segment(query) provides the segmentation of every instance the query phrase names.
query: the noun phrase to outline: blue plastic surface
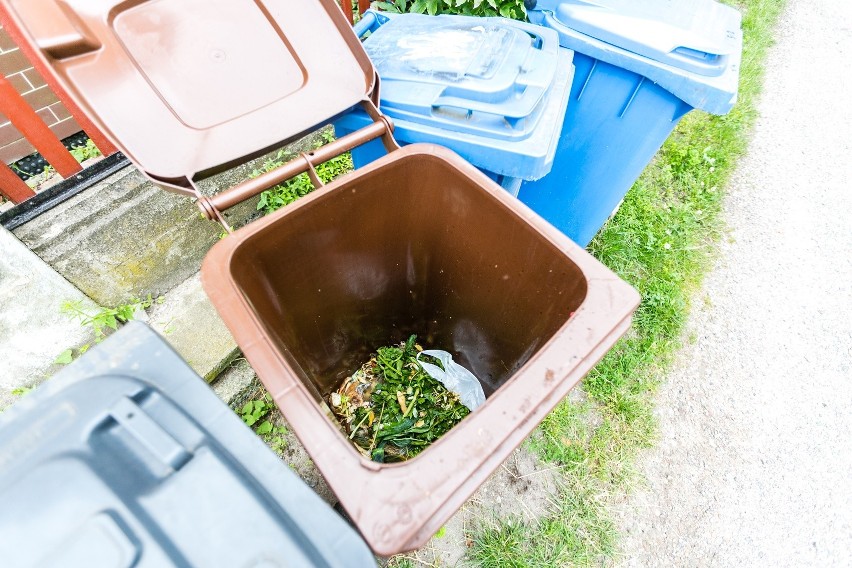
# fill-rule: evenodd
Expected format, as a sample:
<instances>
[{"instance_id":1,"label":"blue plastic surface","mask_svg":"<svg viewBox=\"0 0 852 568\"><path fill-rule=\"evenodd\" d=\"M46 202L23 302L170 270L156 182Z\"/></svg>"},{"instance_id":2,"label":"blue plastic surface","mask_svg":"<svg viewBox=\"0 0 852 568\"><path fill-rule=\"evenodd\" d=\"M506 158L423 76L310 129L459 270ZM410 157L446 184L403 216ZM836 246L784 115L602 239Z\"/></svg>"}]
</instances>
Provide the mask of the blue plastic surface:
<instances>
[{"instance_id":1,"label":"blue plastic surface","mask_svg":"<svg viewBox=\"0 0 852 568\"><path fill-rule=\"evenodd\" d=\"M572 53L559 47L556 33L537 26L499 18L474 18L459 16L392 15L368 11L354 30L361 36L371 33L363 43L382 80L380 108L395 122L394 136L401 145L420 142L436 143L452 149L515 194L522 179L538 179L550 171L573 77ZM370 119L357 108L334 122L339 136L369 125ZM360 167L386 154L381 142L375 141L352 150L354 165Z\"/></svg>"},{"instance_id":2,"label":"blue plastic surface","mask_svg":"<svg viewBox=\"0 0 852 568\"><path fill-rule=\"evenodd\" d=\"M495 18L477 19L459 16L432 17L418 14L407 14L389 18L364 41L363 45L381 78L381 105L383 112L396 119L404 117L424 124L478 134L497 139L522 139L528 137L536 125L535 112L555 79L559 44L556 36L533 26ZM531 39L530 32L542 37Z\"/></svg>"},{"instance_id":3,"label":"blue plastic surface","mask_svg":"<svg viewBox=\"0 0 852 568\"><path fill-rule=\"evenodd\" d=\"M659 85L692 107L715 114L726 114L736 102L742 46L741 14L733 8L710 0L544 0L538 0L535 10L528 11L529 20L559 32L561 46L642 76Z\"/></svg>"},{"instance_id":4,"label":"blue plastic surface","mask_svg":"<svg viewBox=\"0 0 852 568\"><path fill-rule=\"evenodd\" d=\"M142 323L132 322L0 415L0 564L11 567L122 568L273 566L327 567L375 566L374 558L358 534L271 452L159 336Z\"/></svg>"},{"instance_id":5,"label":"blue plastic surface","mask_svg":"<svg viewBox=\"0 0 852 568\"><path fill-rule=\"evenodd\" d=\"M553 27L559 32L561 45L574 51L575 77L552 171L542 180L523 182L517 197L581 246L586 246L606 221L681 118L695 107L718 113L728 112L736 99L741 40L739 13L725 6L717 7L713 2L686 0L673 11L671 2L662 0L597 0L593 2L540 0L536 9L528 12L530 20ZM656 31L667 30L673 35L679 24L683 26L672 45L684 43L702 15L712 20L707 28L732 40L736 50L725 55L721 73L715 76L696 73L688 69L689 65L674 66L680 57L661 54L666 38L653 38L637 23L638 15L648 18L658 17L665 25L649 28ZM606 39L591 37L567 27L575 22L558 21L556 16L568 14L572 10L585 17L577 26ZM616 6L626 12L624 18L611 16L608 6ZM618 23L610 33L601 32L602 22ZM586 12L595 9L601 12L592 26ZM647 57L617 46L617 42L645 52ZM736 29L712 23L720 20L737 25ZM689 45L708 47L706 39ZM624 20L634 22L636 30L624 25ZM689 6L698 11L687 18ZM623 41L614 35L616 31L626 36ZM730 42L717 38L720 44L730 46Z\"/></svg>"}]
</instances>

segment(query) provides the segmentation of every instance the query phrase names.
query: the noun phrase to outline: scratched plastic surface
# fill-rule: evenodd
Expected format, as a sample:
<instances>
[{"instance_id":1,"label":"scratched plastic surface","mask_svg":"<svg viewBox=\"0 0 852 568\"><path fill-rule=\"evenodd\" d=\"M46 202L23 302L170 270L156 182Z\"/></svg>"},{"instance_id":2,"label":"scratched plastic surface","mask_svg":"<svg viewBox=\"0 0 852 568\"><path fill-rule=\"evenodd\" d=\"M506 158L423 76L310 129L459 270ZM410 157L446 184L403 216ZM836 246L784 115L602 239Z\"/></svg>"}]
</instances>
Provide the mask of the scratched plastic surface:
<instances>
[{"instance_id":1,"label":"scratched plastic surface","mask_svg":"<svg viewBox=\"0 0 852 568\"><path fill-rule=\"evenodd\" d=\"M400 143L429 142L448 147L481 169L514 195L521 180L539 179L550 171L573 77L572 51L559 48L559 37L553 30L503 18L480 18L445 15L434 17L412 14L393 15L368 11L355 30L363 38L365 50L370 54L382 80L381 108L395 123L395 137ZM367 125L370 117L356 110L337 120L335 126L339 134L354 131ZM359 168L385 154L381 144L369 144L353 150L354 164Z\"/></svg>"},{"instance_id":2,"label":"scratched plastic surface","mask_svg":"<svg viewBox=\"0 0 852 568\"><path fill-rule=\"evenodd\" d=\"M3 413L0 420L0 565L19 568L157 568L167 566L313 566L325 568L374 565L372 555L359 536L244 425L162 338L142 323L133 321Z\"/></svg>"},{"instance_id":3,"label":"scratched plastic surface","mask_svg":"<svg viewBox=\"0 0 852 568\"><path fill-rule=\"evenodd\" d=\"M380 75L410 73L429 76L438 74L442 79L461 80L468 76L485 77L492 74L506 56L507 51L518 37L515 30L502 26L467 23L463 24L453 23L435 26L433 22L419 19L406 26L393 27L380 36L382 41L370 41L365 44L365 49L376 67L380 70Z\"/></svg>"}]
</instances>

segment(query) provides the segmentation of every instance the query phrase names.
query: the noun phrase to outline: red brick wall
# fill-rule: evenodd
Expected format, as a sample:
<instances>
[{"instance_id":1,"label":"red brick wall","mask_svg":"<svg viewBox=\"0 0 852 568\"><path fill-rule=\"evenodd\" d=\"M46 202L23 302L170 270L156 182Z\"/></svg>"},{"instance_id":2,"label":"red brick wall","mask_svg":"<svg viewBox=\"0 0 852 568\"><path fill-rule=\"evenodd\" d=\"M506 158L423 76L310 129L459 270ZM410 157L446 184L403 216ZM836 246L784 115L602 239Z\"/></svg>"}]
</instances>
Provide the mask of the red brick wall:
<instances>
[{"instance_id":1,"label":"red brick wall","mask_svg":"<svg viewBox=\"0 0 852 568\"><path fill-rule=\"evenodd\" d=\"M12 84L57 136L62 139L80 131L80 127L56 96L45 83L44 79L33 69L31 64L12 41L4 29L0 26L0 71ZM0 114L0 159L8 164L34 152L34 148L15 128L4 115Z\"/></svg>"}]
</instances>

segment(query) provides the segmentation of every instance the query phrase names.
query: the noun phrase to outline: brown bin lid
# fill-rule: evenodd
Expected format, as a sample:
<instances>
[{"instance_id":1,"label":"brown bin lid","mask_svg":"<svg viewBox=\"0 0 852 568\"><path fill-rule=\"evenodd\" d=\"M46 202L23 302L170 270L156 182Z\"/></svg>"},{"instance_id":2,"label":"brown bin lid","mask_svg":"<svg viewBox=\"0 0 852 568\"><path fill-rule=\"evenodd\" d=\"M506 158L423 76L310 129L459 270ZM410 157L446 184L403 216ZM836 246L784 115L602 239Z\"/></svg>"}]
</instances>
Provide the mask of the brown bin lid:
<instances>
[{"instance_id":1,"label":"brown bin lid","mask_svg":"<svg viewBox=\"0 0 852 568\"><path fill-rule=\"evenodd\" d=\"M306 133L372 94L375 81L373 66L334 0L139 0L130 2L115 0L0 0L77 103L141 170L154 179L177 187L188 187L198 173L219 168Z\"/></svg>"}]
</instances>

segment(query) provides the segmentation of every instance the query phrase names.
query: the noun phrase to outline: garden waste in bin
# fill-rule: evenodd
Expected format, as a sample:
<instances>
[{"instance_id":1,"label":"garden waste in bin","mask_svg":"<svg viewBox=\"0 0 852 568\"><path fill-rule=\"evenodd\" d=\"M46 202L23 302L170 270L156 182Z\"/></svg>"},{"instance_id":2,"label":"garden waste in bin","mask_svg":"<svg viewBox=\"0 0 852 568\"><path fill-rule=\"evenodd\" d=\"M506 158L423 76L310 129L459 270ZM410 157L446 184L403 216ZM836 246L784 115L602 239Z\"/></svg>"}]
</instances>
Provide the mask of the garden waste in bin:
<instances>
[{"instance_id":1,"label":"garden waste in bin","mask_svg":"<svg viewBox=\"0 0 852 568\"><path fill-rule=\"evenodd\" d=\"M430 142L450 148L499 183L513 195L517 195L522 180L537 180L550 171L568 99L573 71L571 51L560 49L557 32L542 27L506 19L445 15L435 17L417 14L394 15L370 10L365 13L354 29L359 36L369 35L362 43L382 81L380 110L394 120L394 137L401 144ZM356 110L335 121L337 135L353 132L369 124L371 119L364 111ZM352 150L353 164L358 168L386 154L383 144L375 141Z\"/></svg>"},{"instance_id":2,"label":"garden waste in bin","mask_svg":"<svg viewBox=\"0 0 852 568\"><path fill-rule=\"evenodd\" d=\"M603 225L683 115L695 108L714 114L726 114L736 101L742 44L741 17L737 9L709 0L546 0L526 0L530 21L558 31L562 47L574 51L575 76L561 137L551 173L546 178L522 184L519 198L575 241L584 247Z\"/></svg>"},{"instance_id":3,"label":"garden waste in bin","mask_svg":"<svg viewBox=\"0 0 852 568\"><path fill-rule=\"evenodd\" d=\"M321 186L313 165L379 137L389 154L318 189L302 199L224 237L203 261L201 281L247 358L369 545L379 554L388 555L423 545L626 331L639 298L635 290L457 154L431 143L396 147L390 122L374 105L378 78L363 48L334 0L195 0L96 4L77 11L35 8L30 0L0 0L20 23L69 92L139 168L165 188L196 198L206 217L223 221L221 212L302 171ZM360 455L341 431L324 399L365 361L371 350L403 340L413 333L423 347L446 350L481 381L487 401L420 454L404 463L381 464ZM196 190L197 179L308 133L360 105L374 122L267 173L208 198Z\"/></svg>"},{"instance_id":4,"label":"garden waste in bin","mask_svg":"<svg viewBox=\"0 0 852 568\"><path fill-rule=\"evenodd\" d=\"M307 486L229 409L171 348L167 343L143 323L131 322L0 415L0 556L4 567L68 568L197 566L202 567L271 566L329 567L375 566L374 556L354 530Z\"/></svg>"}]
</instances>

